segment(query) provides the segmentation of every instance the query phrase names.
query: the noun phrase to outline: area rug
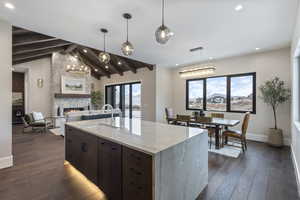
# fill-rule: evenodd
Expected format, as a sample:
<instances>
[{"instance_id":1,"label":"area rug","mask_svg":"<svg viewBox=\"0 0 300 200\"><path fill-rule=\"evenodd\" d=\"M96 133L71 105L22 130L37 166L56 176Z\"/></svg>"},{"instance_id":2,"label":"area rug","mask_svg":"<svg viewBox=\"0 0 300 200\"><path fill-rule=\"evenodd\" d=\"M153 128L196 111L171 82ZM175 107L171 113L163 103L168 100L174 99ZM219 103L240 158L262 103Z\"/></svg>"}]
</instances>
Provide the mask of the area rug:
<instances>
[{"instance_id":1,"label":"area rug","mask_svg":"<svg viewBox=\"0 0 300 200\"><path fill-rule=\"evenodd\" d=\"M237 158L238 158L242 151L243 150L239 147L236 147L232 146L224 145L224 147L219 149L215 149L215 144L213 140L212 143L211 149L208 149L209 152L218 154L223 155L228 157ZM240 146L240 144L236 144L236 143L233 145ZM234 143L227 142L231 145Z\"/></svg>"}]
</instances>

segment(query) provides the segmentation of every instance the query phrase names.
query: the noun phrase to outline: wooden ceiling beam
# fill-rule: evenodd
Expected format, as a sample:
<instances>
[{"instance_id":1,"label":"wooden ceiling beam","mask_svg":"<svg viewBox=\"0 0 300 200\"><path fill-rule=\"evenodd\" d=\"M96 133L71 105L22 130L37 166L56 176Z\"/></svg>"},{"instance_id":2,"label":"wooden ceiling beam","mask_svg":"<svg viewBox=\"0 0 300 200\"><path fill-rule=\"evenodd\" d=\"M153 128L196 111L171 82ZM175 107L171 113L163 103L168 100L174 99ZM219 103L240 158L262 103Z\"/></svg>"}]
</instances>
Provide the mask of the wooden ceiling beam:
<instances>
[{"instance_id":1,"label":"wooden ceiling beam","mask_svg":"<svg viewBox=\"0 0 300 200\"><path fill-rule=\"evenodd\" d=\"M72 43L61 40L59 41L54 41L42 43L35 44L22 46L14 47L13 48L13 55L18 55L26 53L34 52L43 50L55 48L60 47L64 47L69 45L72 44Z\"/></svg>"},{"instance_id":2,"label":"wooden ceiling beam","mask_svg":"<svg viewBox=\"0 0 300 200\"><path fill-rule=\"evenodd\" d=\"M102 64L100 65L103 65L105 69L105 65L107 65L109 68L110 69L114 70L115 72L122 76L123 76L123 71L114 65L110 63L106 64L100 62L100 61L98 62ZM96 51L92 49L89 50L91 51L88 51L91 55L92 56L96 59L99 60L97 55L98 54L102 51ZM110 55L112 55L111 53Z\"/></svg>"},{"instance_id":3,"label":"wooden ceiling beam","mask_svg":"<svg viewBox=\"0 0 300 200\"><path fill-rule=\"evenodd\" d=\"M90 60L87 56L80 52L78 52L78 55L81 61L86 65L93 69L96 69L100 71L100 73L101 73L109 78L110 78L110 73L106 71L100 67L96 64L92 63L94 62Z\"/></svg>"},{"instance_id":4,"label":"wooden ceiling beam","mask_svg":"<svg viewBox=\"0 0 300 200\"><path fill-rule=\"evenodd\" d=\"M81 53L82 56L86 59L93 63L94 63L95 66L98 66L99 70L104 73L107 74L111 75L111 72L109 70L105 69L105 65L104 67L100 61L99 61L98 57L93 56L93 51L89 48L85 47L84 47L77 48L78 52ZM86 51L85 53L83 50L84 48Z\"/></svg>"},{"instance_id":5,"label":"wooden ceiling beam","mask_svg":"<svg viewBox=\"0 0 300 200\"><path fill-rule=\"evenodd\" d=\"M24 29L18 28L14 28L12 31L13 36L23 35L33 33L31 31Z\"/></svg>"},{"instance_id":6,"label":"wooden ceiling beam","mask_svg":"<svg viewBox=\"0 0 300 200\"><path fill-rule=\"evenodd\" d=\"M101 78L101 75L100 75L97 73L92 69L91 71L91 75L97 79L98 80L102 79Z\"/></svg>"},{"instance_id":7,"label":"wooden ceiling beam","mask_svg":"<svg viewBox=\"0 0 300 200\"><path fill-rule=\"evenodd\" d=\"M13 63L13 65L21 64L24 63L29 62L40 59L46 58L50 58L51 56L51 54L46 54L48 55L43 55L35 57L25 59L19 60L14 61L14 59L12 63Z\"/></svg>"},{"instance_id":8,"label":"wooden ceiling beam","mask_svg":"<svg viewBox=\"0 0 300 200\"><path fill-rule=\"evenodd\" d=\"M50 57L51 57L52 54L45 54L47 55L42 55L34 57L26 58L18 60L13 60L13 65L20 64L33 61L36 60L45 58Z\"/></svg>"},{"instance_id":9,"label":"wooden ceiling beam","mask_svg":"<svg viewBox=\"0 0 300 200\"><path fill-rule=\"evenodd\" d=\"M143 63L141 64L143 65L149 69L151 72L154 68L154 66L149 64Z\"/></svg>"},{"instance_id":10,"label":"wooden ceiling beam","mask_svg":"<svg viewBox=\"0 0 300 200\"><path fill-rule=\"evenodd\" d=\"M33 58L46 55L50 55L55 52L59 52L64 50L64 48L60 47L56 48L53 48L40 51L33 52L21 54L19 55L13 56L13 61L18 61L30 58Z\"/></svg>"},{"instance_id":11,"label":"wooden ceiling beam","mask_svg":"<svg viewBox=\"0 0 300 200\"><path fill-rule=\"evenodd\" d=\"M67 54L68 54L74 51L78 46L77 44L72 44L62 53Z\"/></svg>"},{"instance_id":12,"label":"wooden ceiling beam","mask_svg":"<svg viewBox=\"0 0 300 200\"><path fill-rule=\"evenodd\" d=\"M13 47L23 46L26 45L30 45L35 44L48 42L53 41L60 40L60 39L47 36L40 34L33 33L35 34L25 35L27 36L21 35L23 36L17 36L13 37Z\"/></svg>"},{"instance_id":13,"label":"wooden ceiling beam","mask_svg":"<svg viewBox=\"0 0 300 200\"><path fill-rule=\"evenodd\" d=\"M126 68L134 73L138 73L137 72L136 68L133 67L126 62L125 59L124 59L119 56L115 56L117 55L110 54L111 56L112 61L116 64L115 65L121 66L125 66L125 68ZM119 65L119 61L121 64L122 65Z\"/></svg>"}]
</instances>

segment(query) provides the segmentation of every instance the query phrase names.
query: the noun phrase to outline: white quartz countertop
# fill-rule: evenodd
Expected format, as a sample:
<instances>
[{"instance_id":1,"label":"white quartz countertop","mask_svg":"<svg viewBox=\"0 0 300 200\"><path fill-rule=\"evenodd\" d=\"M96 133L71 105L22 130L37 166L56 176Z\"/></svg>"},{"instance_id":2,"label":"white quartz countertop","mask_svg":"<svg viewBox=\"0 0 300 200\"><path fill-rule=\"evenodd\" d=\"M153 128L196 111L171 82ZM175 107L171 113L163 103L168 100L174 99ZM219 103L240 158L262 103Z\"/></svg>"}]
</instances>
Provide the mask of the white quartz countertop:
<instances>
[{"instance_id":1,"label":"white quartz countertop","mask_svg":"<svg viewBox=\"0 0 300 200\"><path fill-rule=\"evenodd\" d=\"M70 122L66 124L70 126L81 130L104 139L106 139L120 144L149 154L154 155L162 151L194 137L200 134L206 133L206 130L195 128L171 125L156 122L146 121L136 118L131 119L125 118L115 117L113 121L110 118L93 120Z\"/></svg>"}]
</instances>

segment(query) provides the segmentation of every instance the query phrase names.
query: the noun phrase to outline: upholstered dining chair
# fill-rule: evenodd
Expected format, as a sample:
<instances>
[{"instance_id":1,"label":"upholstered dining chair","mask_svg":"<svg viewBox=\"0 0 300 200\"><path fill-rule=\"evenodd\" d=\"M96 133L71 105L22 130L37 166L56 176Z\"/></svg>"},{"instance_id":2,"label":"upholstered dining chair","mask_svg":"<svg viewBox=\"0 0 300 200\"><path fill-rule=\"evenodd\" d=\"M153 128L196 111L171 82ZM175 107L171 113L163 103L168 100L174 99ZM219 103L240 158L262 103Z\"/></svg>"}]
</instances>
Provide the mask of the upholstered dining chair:
<instances>
[{"instance_id":1,"label":"upholstered dining chair","mask_svg":"<svg viewBox=\"0 0 300 200\"><path fill-rule=\"evenodd\" d=\"M224 119L225 116L224 113L212 113L209 115L213 118L219 118ZM223 130L224 128L227 129L227 127L223 127L222 125L221 129Z\"/></svg>"},{"instance_id":2,"label":"upholstered dining chair","mask_svg":"<svg viewBox=\"0 0 300 200\"><path fill-rule=\"evenodd\" d=\"M176 120L176 124L178 125L189 126L190 120L191 120L191 116L187 115L177 115Z\"/></svg>"},{"instance_id":3,"label":"upholstered dining chair","mask_svg":"<svg viewBox=\"0 0 300 200\"><path fill-rule=\"evenodd\" d=\"M200 128L206 129L208 132L209 140L209 144L211 150L212 142L212 138L215 134L215 128L214 128L211 126L202 126L204 125L200 126ZM195 123L199 124L204 123L209 123L213 120L212 119L211 117L207 117L197 116L195 120Z\"/></svg>"},{"instance_id":4,"label":"upholstered dining chair","mask_svg":"<svg viewBox=\"0 0 300 200\"><path fill-rule=\"evenodd\" d=\"M165 110L166 120L168 124L175 124L175 122L174 118L173 109L171 108L165 108Z\"/></svg>"},{"instance_id":5,"label":"upholstered dining chair","mask_svg":"<svg viewBox=\"0 0 300 200\"><path fill-rule=\"evenodd\" d=\"M223 131L222 138L222 146L227 145L228 145L228 139L232 138L232 139L240 141L241 147L244 153L246 149L247 151L247 144L246 135L250 118L250 112L246 112L248 113L245 113L241 129L241 131L237 130L232 130L230 129Z\"/></svg>"},{"instance_id":6,"label":"upholstered dining chair","mask_svg":"<svg viewBox=\"0 0 300 200\"><path fill-rule=\"evenodd\" d=\"M222 113L212 113L209 115L213 118L224 118L224 114Z\"/></svg>"}]
</instances>

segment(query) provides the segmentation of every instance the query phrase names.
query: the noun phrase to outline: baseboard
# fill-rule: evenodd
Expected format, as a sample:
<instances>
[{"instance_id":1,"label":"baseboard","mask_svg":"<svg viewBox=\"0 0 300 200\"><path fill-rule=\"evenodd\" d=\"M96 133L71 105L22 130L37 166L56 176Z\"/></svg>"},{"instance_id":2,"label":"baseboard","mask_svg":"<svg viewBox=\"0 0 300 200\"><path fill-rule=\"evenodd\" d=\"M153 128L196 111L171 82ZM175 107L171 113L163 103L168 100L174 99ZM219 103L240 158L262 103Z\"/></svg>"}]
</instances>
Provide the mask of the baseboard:
<instances>
[{"instance_id":1,"label":"baseboard","mask_svg":"<svg viewBox=\"0 0 300 200\"><path fill-rule=\"evenodd\" d=\"M261 134L247 133L247 140L255 141L260 142L264 142L265 144L268 140L268 136L266 135ZM289 146L290 146L291 143L290 138L284 138L284 145Z\"/></svg>"},{"instance_id":2,"label":"baseboard","mask_svg":"<svg viewBox=\"0 0 300 200\"><path fill-rule=\"evenodd\" d=\"M299 180L300 180L299 168L297 163L295 154L294 153L293 147L291 144L291 151L293 164L296 178L298 192L298 196L300 196L300 184Z\"/></svg>"},{"instance_id":3,"label":"baseboard","mask_svg":"<svg viewBox=\"0 0 300 200\"><path fill-rule=\"evenodd\" d=\"M13 157L12 155L10 156L0 158L0 169L1 169L13 166Z\"/></svg>"}]
</instances>

